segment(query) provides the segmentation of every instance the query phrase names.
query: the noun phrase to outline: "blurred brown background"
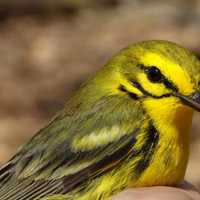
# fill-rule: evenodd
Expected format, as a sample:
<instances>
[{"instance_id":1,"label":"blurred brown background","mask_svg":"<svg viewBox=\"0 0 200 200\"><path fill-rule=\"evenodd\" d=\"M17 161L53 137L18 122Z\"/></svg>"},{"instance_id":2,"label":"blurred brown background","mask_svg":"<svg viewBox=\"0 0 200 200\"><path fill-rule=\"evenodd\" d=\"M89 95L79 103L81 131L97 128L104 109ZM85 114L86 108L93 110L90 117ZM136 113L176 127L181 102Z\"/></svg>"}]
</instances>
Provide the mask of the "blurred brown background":
<instances>
[{"instance_id":1,"label":"blurred brown background","mask_svg":"<svg viewBox=\"0 0 200 200\"><path fill-rule=\"evenodd\" d=\"M61 109L65 101L72 91L78 87L80 83L104 64L109 57L120 49L131 43L142 40L155 39L162 39L174 41L189 48L198 54L200 49L200 1L198 0L126 0L56 0L0 0L0 164L9 159L20 145L26 141L54 115L57 110ZM194 119L194 123L192 136L191 157L186 178L200 188L200 115L196 114Z\"/></svg>"}]
</instances>

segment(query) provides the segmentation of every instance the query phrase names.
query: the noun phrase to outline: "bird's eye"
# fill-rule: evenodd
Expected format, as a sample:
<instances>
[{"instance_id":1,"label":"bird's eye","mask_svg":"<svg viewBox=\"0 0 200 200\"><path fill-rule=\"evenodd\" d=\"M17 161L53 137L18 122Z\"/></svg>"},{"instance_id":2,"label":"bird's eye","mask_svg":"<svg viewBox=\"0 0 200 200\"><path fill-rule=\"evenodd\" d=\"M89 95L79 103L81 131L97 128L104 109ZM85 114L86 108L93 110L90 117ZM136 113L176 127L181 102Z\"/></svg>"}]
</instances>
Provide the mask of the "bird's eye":
<instances>
[{"instance_id":1,"label":"bird's eye","mask_svg":"<svg viewBox=\"0 0 200 200\"><path fill-rule=\"evenodd\" d=\"M152 82L161 82L163 77L160 71L157 67L153 66L151 67L147 67L149 68L145 69L145 71L147 74L148 79Z\"/></svg>"}]
</instances>

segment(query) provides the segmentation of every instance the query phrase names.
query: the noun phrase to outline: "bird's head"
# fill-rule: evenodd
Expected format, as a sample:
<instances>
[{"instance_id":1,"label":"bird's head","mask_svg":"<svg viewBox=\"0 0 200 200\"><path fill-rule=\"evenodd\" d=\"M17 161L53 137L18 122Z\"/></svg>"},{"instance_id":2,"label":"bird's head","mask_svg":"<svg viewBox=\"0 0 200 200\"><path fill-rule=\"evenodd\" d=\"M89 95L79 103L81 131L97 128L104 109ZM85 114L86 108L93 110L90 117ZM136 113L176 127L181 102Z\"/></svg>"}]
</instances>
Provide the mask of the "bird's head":
<instances>
[{"instance_id":1,"label":"bird's head","mask_svg":"<svg viewBox=\"0 0 200 200\"><path fill-rule=\"evenodd\" d=\"M181 123L192 115L192 109L200 111L200 63L194 54L183 48L173 43L165 41L147 41L145 42L141 42L124 49L112 59L104 68L103 76L108 78L109 82L108 84L104 83L105 87L114 93L121 95L129 95L135 101L141 102L141 104L148 113L153 118L165 119L163 123L171 120L172 121L177 118L177 114L183 118L182 120L178 119Z\"/></svg>"}]
</instances>

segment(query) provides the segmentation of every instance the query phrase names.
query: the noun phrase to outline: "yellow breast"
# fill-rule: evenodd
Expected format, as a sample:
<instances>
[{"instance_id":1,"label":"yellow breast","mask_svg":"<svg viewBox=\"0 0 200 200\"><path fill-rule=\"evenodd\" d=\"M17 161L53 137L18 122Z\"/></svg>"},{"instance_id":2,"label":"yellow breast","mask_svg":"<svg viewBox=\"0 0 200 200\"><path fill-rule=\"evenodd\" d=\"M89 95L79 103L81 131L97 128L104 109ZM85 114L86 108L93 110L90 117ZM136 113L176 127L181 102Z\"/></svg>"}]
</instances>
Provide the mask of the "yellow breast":
<instances>
[{"instance_id":1,"label":"yellow breast","mask_svg":"<svg viewBox=\"0 0 200 200\"><path fill-rule=\"evenodd\" d=\"M146 111L152 119L153 123L157 130L159 135L159 141L156 147L155 152L153 156L148 168L144 171L140 178L132 185L137 187L141 186L162 185L175 185L184 179L184 177L187 165L189 153L189 140L190 132L192 121L192 115L193 113L191 109L177 102L177 101L174 97L157 100L150 99L145 101L144 104Z\"/></svg>"}]
</instances>

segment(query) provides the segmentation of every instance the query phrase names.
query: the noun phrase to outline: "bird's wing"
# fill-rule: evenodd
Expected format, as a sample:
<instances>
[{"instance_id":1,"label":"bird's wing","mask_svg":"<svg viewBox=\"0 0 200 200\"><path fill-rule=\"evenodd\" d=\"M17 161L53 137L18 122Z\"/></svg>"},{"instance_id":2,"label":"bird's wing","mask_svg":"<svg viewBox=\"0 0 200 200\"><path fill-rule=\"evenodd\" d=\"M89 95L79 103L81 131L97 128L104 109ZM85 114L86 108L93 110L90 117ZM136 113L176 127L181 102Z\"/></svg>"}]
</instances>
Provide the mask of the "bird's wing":
<instances>
[{"instance_id":1,"label":"bird's wing","mask_svg":"<svg viewBox=\"0 0 200 200\"><path fill-rule=\"evenodd\" d=\"M120 104L112 105L117 102L106 99L106 103L112 103L111 110L108 105L104 111L104 102L99 102L87 113L83 116L76 115L72 117L65 113L59 115L46 127L37 134L5 165L0 170L0 200L29 200L38 199L44 196L54 194L61 194L66 193L85 183L90 180L102 175L116 166L119 162L123 161L130 152L134 153L133 145L134 146L136 134L139 130L134 125L134 119L131 126L125 126L123 118L129 117L130 111L125 111L128 113L122 113L123 109Z\"/></svg>"}]
</instances>

